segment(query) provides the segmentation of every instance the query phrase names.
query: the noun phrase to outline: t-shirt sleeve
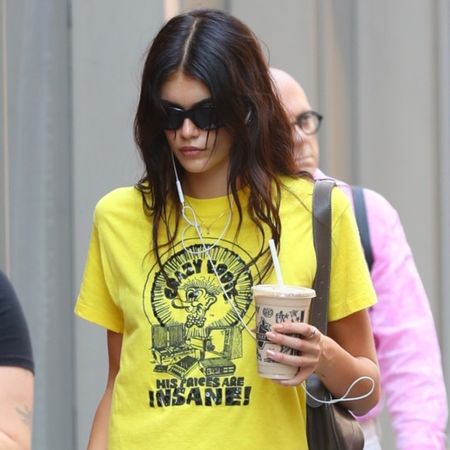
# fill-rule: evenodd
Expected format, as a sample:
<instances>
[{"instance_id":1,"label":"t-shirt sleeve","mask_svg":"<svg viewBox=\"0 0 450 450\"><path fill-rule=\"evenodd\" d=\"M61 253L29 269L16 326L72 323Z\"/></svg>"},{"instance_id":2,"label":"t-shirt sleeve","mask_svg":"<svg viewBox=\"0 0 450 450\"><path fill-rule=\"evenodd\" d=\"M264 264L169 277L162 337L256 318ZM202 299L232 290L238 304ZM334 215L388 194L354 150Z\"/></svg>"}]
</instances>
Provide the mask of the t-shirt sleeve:
<instances>
[{"instance_id":1,"label":"t-shirt sleeve","mask_svg":"<svg viewBox=\"0 0 450 450\"><path fill-rule=\"evenodd\" d=\"M332 256L330 290L329 317L330 321L338 320L358 311L369 307L376 303L376 296L364 256L353 211L348 200L339 189L333 189L333 220L332 243Z\"/></svg>"},{"instance_id":2,"label":"t-shirt sleeve","mask_svg":"<svg viewBox=\"0 0 450 450\"><path fill-rule=\"evenodd\" d=\"M99 325L105 328L119 333L123 333L123 317L121 309L116 304L109 288L107 279L105 275L105 267L108 263L107 256L107 251L102 243L99 222L102 222L96 209L86 264L78 298L75 307L75 314L84 319Z\"/></svg>"},{"instance_id":3,"label":"t-shirt sleeve","mask_svg":"<svg viewBox=\"0 0 450 450\"><path fill-rule=\"evenodd\" d=\"M0 271L0 365L5 366L22 367L34 373L34 366L31 343L27 324L22 309L12 285L4 274Z\"/></svg>"}]
</instances>

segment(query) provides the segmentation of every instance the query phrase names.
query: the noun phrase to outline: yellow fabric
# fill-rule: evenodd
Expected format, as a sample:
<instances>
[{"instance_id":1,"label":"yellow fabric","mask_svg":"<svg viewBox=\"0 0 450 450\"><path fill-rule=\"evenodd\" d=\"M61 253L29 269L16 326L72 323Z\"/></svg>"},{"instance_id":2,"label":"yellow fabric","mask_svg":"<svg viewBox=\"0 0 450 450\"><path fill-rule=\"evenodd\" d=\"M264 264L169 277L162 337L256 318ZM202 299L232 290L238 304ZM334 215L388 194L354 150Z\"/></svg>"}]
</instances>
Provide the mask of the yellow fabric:
<instances>
[{"instance_id":1,"label":"yellow fabric","mask_svg":"<svg viewBox=\"0 0 450 450\"><path fill-rule=\"evenodd\" d=\"M131 187L116 190L101 199L96 208L91 242L84 277L75 310L79 316L124 335L120 370L115 384L109 433L109 450L158 449L237 450L281 448L307 450L305 431L305 395L302 388L287 388L257 376L255 341L243 324L252 330L255 325L250 286L260 283L261 261L254 265L248 264L261 246L268 247L248 218L244 218L240 231L236 237L238 217L234 204L232 220L228 213L228 197L204 200L185 198L195 211L204 233L204 242L212 247L209 252L222 284L220 286L193 228L182 219L173 249L162 251L162 262L169 278L165 280L151 252L151 219L143 213L141 194ZM333 256L329 319L335 320L372 305L375 298L361 249L352 212L344 195L336 188L333 193ZM311 226L312 182L286 179L281 208L282 234L280 261L286 283L312 287L316 267ZM276 282L271 272L264 282ZM245 191L240 193L242 202L246 204ZM233 307L237 309L242 320L238 320ZM233 301L226 301L224 290Z\"/></svg>"}]
</instances>

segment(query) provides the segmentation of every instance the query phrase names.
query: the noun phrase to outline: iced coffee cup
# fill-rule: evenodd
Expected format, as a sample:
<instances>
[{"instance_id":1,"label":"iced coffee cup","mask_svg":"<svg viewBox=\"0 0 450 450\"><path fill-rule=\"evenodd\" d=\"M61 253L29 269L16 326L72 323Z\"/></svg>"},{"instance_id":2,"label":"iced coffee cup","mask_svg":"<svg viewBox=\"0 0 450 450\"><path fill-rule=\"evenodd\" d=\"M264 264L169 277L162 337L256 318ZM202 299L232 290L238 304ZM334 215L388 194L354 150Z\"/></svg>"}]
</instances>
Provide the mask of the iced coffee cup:
<instances>
[{"instance_id":1,"label":"iced coffee cup","mask_svg":"<svg viewBox=\"0 0 450 450\"><path fill-rule=\"evenodd\" d=\"M316 294L314 290L309 288L297 286L283 285L257 285L252 287L256 310L256 337L257 343L256 347L258 372L261 377L273 379L289 379L295 376L298 370L296 367L277 362L271 359L267 354L267 350L272 350L289 354L295 354L295 350L288 347L281 346L273 343L266 338L266 333L271 330L272 326L277 323L288 322L308 322L309 318L310 303Z\"/></svg>"}]
</instances>

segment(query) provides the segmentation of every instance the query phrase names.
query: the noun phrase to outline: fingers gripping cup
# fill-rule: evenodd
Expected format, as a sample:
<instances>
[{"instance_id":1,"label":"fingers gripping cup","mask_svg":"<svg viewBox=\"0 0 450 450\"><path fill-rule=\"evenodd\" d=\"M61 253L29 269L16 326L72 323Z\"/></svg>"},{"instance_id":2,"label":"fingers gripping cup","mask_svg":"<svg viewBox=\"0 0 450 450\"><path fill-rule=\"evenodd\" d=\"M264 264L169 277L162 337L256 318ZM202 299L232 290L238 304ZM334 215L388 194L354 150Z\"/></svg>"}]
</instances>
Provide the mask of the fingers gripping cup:
<instances>
[{"instance_id":1,"label":"fingers gripping cup","mask_svg":"<svg viewBox=\"0 0 450 450\"><path fill-rule=\"evenodd\" d=\"M267 339L266 333L271 330L272 326L277 323L288 322L308 322L311 299L316 295L313 289L298 286L280 285L270 285L257 285L252 287L256 310L256 337L257 343L256 347L258 371L259 375L265 378L276 379L289 379L295 376L298 370L298 367L288 365L272 360L267 354L267 350L272 350L288 354L296 354L294 349L273 343Z\"/></svg>"}]
</instances>

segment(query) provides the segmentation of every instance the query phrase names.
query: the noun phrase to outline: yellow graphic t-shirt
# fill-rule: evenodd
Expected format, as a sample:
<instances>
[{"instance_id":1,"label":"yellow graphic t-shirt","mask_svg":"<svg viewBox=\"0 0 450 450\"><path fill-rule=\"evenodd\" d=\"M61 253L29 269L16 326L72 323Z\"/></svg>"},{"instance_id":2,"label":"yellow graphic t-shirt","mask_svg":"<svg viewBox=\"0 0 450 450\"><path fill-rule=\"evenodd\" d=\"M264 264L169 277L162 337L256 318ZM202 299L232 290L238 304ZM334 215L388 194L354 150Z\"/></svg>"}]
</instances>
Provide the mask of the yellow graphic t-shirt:
<instances>
[{"instance_id":1,"label":"yellow graphic t-shirt","mask_svg":"<svg viewBox=\"0 0 450 450\"><path fill-rule=\"evenodd\" d=\"M276 282L275 274L271 272L262 280L262 269L266 260L252 261L260 249L269 246L246 215L237 234L238 216L236 206L226 197L202 200L186 197L186 201L192 210L186 212L187 221L182 218L172 248L161 248L162 271L155 259L151 241L152 221L143 211L141 194L133 187L116 189L100 200L96 207L91 240L83 281L75 310L77 315L123 335L120 368L114 388L109 431L109 450L153 449L204 450L292 449L306 450L305 419L305 394L302 387L284 387L258 376L256 366L256 343L250 332L255 329L255 310L252 300L251 285ZM374 304L375 297L361 248L351 207L343 194L335 188L332 195L333 221L329 321L337 320ZM312 183L306 180L285 179L280 213L282 222L280 261L285 283L311 287L317 270L312 235ZM192 209L202 230L203 242L198 239L193 223ZM245 209L247 201L244 189L239 197Z\"/></svg>"}]
</instances>

